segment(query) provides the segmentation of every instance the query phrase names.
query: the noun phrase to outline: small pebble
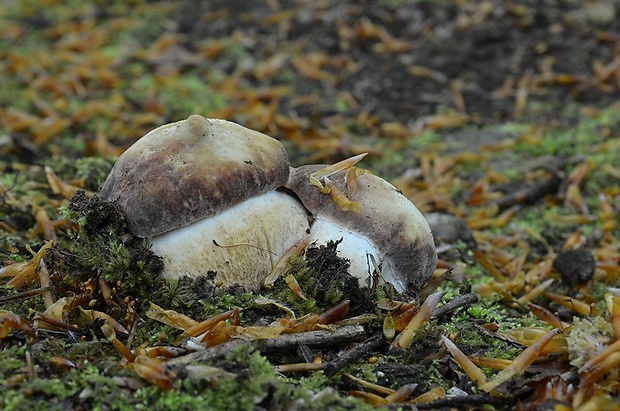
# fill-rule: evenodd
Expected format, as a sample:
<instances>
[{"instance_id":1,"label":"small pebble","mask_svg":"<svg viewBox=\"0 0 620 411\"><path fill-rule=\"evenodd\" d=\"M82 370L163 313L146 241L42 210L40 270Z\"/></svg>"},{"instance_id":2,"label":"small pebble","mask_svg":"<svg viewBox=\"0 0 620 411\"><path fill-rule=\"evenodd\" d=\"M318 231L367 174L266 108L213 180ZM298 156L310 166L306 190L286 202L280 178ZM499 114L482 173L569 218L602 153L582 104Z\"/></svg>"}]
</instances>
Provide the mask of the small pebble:
<instances>
[{"instance_id":1,"label":"small pebble","mask_svg":"<svg viewBox=\"0 0 620 411\"><path fill-rule=\"evenodd\" d=\"M454 215L445 213L428 213L424 215L431 229L436 244L454 244L460 240L471 246L475 246L476 242L472 233L464 220Z\"/></svg>"},{"instance_id":2,"label":"small pebble","mask_svg":"<svg viewBox=\"0 0 620 411\"><path fill-rule=\"evenodd\" d=\"M589 281L592 277L596 268L596 262L592 253L584 248L578 248L580 249L571 250L558 254L553 263L553 267L559 272L562 279L565 283L571 286L583 284Z\"/></svg>"}]
</instances>

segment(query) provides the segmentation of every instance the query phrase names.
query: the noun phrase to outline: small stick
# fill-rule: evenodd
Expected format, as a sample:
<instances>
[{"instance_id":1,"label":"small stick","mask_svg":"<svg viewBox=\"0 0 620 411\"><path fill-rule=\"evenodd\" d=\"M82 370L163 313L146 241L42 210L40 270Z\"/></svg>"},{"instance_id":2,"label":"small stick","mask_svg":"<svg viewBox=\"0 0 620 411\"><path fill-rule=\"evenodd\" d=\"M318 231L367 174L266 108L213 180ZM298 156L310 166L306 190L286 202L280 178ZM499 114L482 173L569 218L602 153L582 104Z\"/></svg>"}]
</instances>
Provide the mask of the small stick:
<instances>
[{"instance_id":1,"label":"small stick","mask_svg":"<svg viewBox=\"0 0 620 411\"><path fill-rule=\"evenodd\" d=\"M276 372L285 373L301 372L316 371L321 371L325 367L325 363L297 363L295 364L289 364L277 365L274 367Z\"/></svg>"},{"instance_id":2,"label":"small stick","mask_svg":"<svg viewBox=\"0 0 620 411\"><path fill-rule=\"evenodd\" d=\"M31 345L27 344L25 355L26 362L27 366L27 369L28 381L31 382L35 379L37 374L35 364L33 360Z\"/></svg>"},{"instance_id":3,"label":"small stick","mask_svg":"<svg viewBox=\"0 0 620 411\"><path fill-rule=\"evenodd\" d=\"M530 204L535 202L547 195L558 191L560 187L561 179L553 170L549 170L551 174L549 178L532 183L517 191L506 195L494 201L501 211L519 204Z\"/></svg>"},{"instance_id":4,"label":"small stick","mask_svg":"<svg viewBox=\"0 0 620 411\"><path fill-rule=\"evenodd\" d=\"M404 410L412 410L435 409L453 408L460 409L465 406L470 405L489 405L498 407L508 404L514 400L510 398L496 397L485 395L459 395L455 396L449 396L441 398L429 403L407 404L392 404L384 406L389 410L395 410L399 409Z\"/></svg>"},{"instance_id":5,"label":"small stick","mask_svg":"<svg viewBox=\"0 0 620 411\"><path fill-rule=\"evenodd\" d=\"M138 323L140 319L134 311L133 314L133 319L132 326L131 324L129 335L126 344L127 347L130 348L137 331L138 327Z\"/></svg>"},{"instance_id":6,"label":"small stick","mask_svg":"<svg viewBox=\"0 0 620 411\"><path fill-rule=\"evenodd\" d=\"M57 319L53 317L42 312L36 312L34 318L35 322L38 320L57 327L61 330L64 330L74 332L79 332L81 329L74 325Z\"/></svg>"},{"instance_id":7,"label":"small stick","mask_svg":"<svg viewBox=\"0 0 620 411\"><path fill-rule=\"evenodd\" d=\"M285 350L295 350L300 344L304 344L309 347L322 347L357 341L364 337L365 331L363 327L359 325L341 327L331 331L325 331L323 330L281 335L274 338L255 340L249 340L235 339L209 348L205 350L197 351L178 358L172 359L167 362L168 365L186 365L200 361L217 359L223 357L236 348L243 345L249 345L255 348L262 353L278 352Z\"/></svg>"},{"instance_id":8,"label":"small stick","mask_svg":"<svg viewBox=\"0 0 620 411\"><path fill-rule=\"evenodd\" d=\"M53 305L55 301L54 294L53 296L51 285L52 284L49 272L45 263L42 258L39 263L39 270L37 271L39 278L40 284L42 288L48 288L42 295L43 299L46 309Z\"/></svg>"},{"instance_id":9,"label":"small stick","mask_svg":"<svg viewBox=\"0 0 620 411\"><path fill-rule=\"evenodd\" d=\"M450 301L443 305L436 308L432 314L431 318L439 318L450 313L454 311L458 308L470 305L476 303L478 299L475 294L470 293L456 297Z\"/></svg>"},{"instance_id":10,"label":"small stick","mask_svg":"<svg viewBox=\"0 0 620 411\"><path fill-rule=\"evenodd\" d=\"M369 353L387 342L381 333L374 336L348 350L341 352L336 360L325 364L324 371L325 374L328 378L334 375L345 366L351 362Z\"/></svg>"},{"instance_id":11,"label":"small stick","mask_svg":"<svg viewBox=\"0 0 620 411\"><path fill-rule=\"evenodd\" d=\"M28 290L11 295L4 297L0 297L0 304L8 303L9 302L27 298L45 293L50 291L50 287L42 287Z\"/></svg>"}]
</instances>

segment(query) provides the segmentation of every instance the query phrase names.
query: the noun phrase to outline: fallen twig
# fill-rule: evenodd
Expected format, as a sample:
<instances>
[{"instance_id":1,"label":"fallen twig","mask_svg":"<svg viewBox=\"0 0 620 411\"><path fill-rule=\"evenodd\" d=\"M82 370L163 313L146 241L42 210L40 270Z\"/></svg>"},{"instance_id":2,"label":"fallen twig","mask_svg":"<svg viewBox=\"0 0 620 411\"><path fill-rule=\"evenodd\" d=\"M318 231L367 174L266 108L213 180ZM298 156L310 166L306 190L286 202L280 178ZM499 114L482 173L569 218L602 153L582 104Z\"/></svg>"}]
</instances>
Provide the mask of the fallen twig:
<instances>
[{"instance_id":1,"label":"fallen twig","mask_svg":"<svg viewBox=\"0 0 620 411\"><path fill-rule=\"evenodd\" d=\"M341 352L336 360L325 364L324 371L325 375L328 377L335 375L338 371L351 362L367 354L377 348L386 343L386 341L382 334L377 334L363 342L348 350Z\"/></svg>"},{"instance_id":2,"label":"fallen twig","mask_svg":"<svg viewBox=\"0 0 620 411\"><path fill-rule=\"evenodd\" d=\"M433 313L431 317L434 318L440 318L454 311L458 308L470 305L478 301L477 296L471 293L456 297L450 301L436 308Z\"/></svg>"},{"instance_id":3,"label":"fallen twig","mask_svg":"<svg viewBox=\"0 0 620 411\"><path fill-rule=\"evenodd\" d=\"M454 408L460 408L467 405L483 405L500 406L508 404L513 400L509 398L495 397L484 395L460 395L456 396L448 396L429 403L423 403L411 404L409 409L406 404L391 404L384 407L389 410L396 409L406 410L408 409L412 410Z\"/></svg>"},{"instance_id":4,"label":"fallen twig","mask_svg":"<svg viewBox=\"0 0 620 411\"><path fill-rule=\"evenodd\" d=\"M357 341L361 340L365 333L364 327L357 325L340 327L332 331L323 330L281 335L274 338L255 340L250 340L236 339L199 351L177 358L169 360L167 364L173 366L194 363L199 361L212 360L223 357L239 346L246 345L250 345L262 353L267 354L271 352L296 349L300 343L310 347L322 347Z\"/></svg>"},{"instance_id":5,"label":"fallen twig","mask_svg":"<svg viewBox=\"0 0 620 411\"><path fill-rule=\"evenodd\" d=\"M553 170L549 170L549 177L539 181L527 185L523 188L515 192L506 195L494 201L500 210L504 210L516 205L523 204L529 204L534 203L547 195L558 191L561 183L561 177Z\"/></svg>"},{"instance_id":6,"label":"fallen twig","mask_svg":"<svg viewBox=\"0 0 620 411\"><path fill-rule=\"evenodd\" d=\"M6 296L0 298L0 304L4 304L10 302L28 298L34 296L40 295L50 291L50 286L42 287L32 289Z\"/></svg>"}]
</instances>

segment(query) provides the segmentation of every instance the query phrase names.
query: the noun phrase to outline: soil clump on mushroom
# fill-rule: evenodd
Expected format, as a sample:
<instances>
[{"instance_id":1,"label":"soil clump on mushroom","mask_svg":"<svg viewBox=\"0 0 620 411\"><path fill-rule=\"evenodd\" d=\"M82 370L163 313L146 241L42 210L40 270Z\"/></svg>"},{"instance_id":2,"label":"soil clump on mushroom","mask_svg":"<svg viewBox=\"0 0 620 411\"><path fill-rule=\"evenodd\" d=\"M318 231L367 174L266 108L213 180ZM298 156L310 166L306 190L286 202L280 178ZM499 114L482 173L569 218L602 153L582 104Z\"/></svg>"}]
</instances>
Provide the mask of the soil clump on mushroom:
<instances>
[{"instance_id":1,"label":"soil clump on mushroom","mask_svg":"<svg viewBox=\"0 0 620 411\"><path fill-rule=\"evenodd\" d=\"M74 275L85 280L93 274L115 284L124 293L133 295L141 304L145 304L154 291L163 284L161 276L163 268L162 259L151 251L147 240L139 237L130 232L124 215L116 204L100 199L97 195L90 200L83 191L79 191L71 200L66 210L66 216L79 226L74 250L70 253L60 253Z\"/></svg>"}]
</instances>

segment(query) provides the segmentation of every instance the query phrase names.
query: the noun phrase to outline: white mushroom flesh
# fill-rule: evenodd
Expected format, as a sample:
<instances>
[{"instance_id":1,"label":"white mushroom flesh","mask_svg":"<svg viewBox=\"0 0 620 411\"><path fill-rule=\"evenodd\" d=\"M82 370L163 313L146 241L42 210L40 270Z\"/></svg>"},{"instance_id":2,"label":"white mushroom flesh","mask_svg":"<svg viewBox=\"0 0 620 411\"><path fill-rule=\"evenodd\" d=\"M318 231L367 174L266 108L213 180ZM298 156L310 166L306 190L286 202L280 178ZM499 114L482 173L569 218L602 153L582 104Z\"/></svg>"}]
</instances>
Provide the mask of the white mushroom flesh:
<instances>
[{"instance_id":1,"label":"white mushroom flesh","mask_svg":"<svg viewBox=\"0 0 620 411\"><path fill-rule=\"evenodd\" d=\"M350 264L349 273L357 279L361 287L368 287L372 285L375 274L380 283L386 282L392 284L397 292L403 292L405 289L405 285L394 277L389 261L382 260L381 256L376 247L366 238L360 235L356 234L329 221L321 219L316 219L312 225L310 235L309 244L313 244L318 246L325 245L330 241L341 241L337 247L337 255L348 260Z\"/></svg>"},{"instance_id":2,"label":"white mushroom flesh","mask_svg":"<svg viewBox=\"0 0 620 411\"><path fill-rule=\"evenodd\" d=\"M176 229L152 238L152 251L164 259L164 277L173 278L185 275L193 277L209 275L211 271L216 273L214 281L226 285L240 284L250 289L258 289L281 256L297 241L305 236L309 228L306 210L297 200L286 194L274 191L251 198L212 217L203 219L188 226Z\"/></svg>"}]
</instances>

